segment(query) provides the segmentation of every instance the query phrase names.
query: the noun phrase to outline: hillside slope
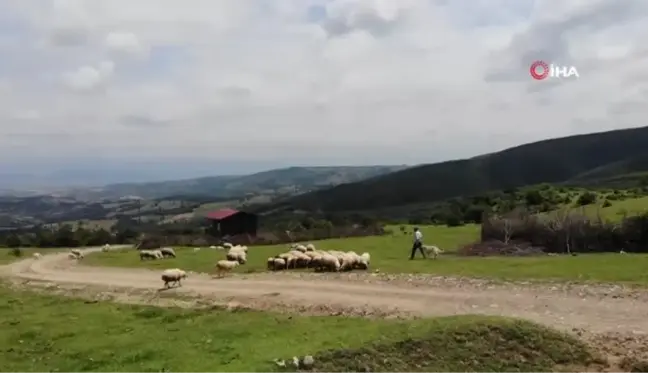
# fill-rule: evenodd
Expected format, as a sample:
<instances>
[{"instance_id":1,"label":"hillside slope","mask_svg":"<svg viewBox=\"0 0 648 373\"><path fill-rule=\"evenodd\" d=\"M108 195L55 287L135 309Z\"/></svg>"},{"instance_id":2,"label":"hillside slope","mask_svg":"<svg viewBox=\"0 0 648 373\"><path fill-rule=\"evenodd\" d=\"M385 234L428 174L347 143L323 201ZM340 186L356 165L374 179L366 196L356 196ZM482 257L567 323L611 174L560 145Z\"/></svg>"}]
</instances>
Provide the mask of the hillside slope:
<instances>
[{"instance_id":1,"label":"hillside slope","mask_svg":"<svg viewBox=\"0 0 648 373\"><path fill-rule=\"evenodd\" d=\"M395 171L402 170L406 166L342 166L340 167L293 167L262 172L249 175L233 176L218 176L181 180L141 183L124 183L108 185L101 188L81 188L70 191L66 194L74 197L93 200L100 199L112 199L132 195L144 198L161 198L180 195L189 196L207 196L215 198L230 197L238 197L249 193L258 194L283 194L288 195L308 191L316 188L332 186L344 183L354 182Z\"/></svg>"},{"instance_id":2,"label":"hillside slope","mask_svg":"<svg viewBox=\"0 0 648 373\"><path fill-rule=\"evenodd\" d=\"M479 194L491 190L499 190L541 183L556 183L573 181L580 178L588 179L598 176L613 177L618 173L648 171L648 148L648 127L643 127L567 137L536 142L473 158L419 166L353 183L346 184L297 196L267 207L268 210L289 209L321 210L328 211L367 210L384 207L431 202L457 196Z\"/></svg>"}]
</instances>

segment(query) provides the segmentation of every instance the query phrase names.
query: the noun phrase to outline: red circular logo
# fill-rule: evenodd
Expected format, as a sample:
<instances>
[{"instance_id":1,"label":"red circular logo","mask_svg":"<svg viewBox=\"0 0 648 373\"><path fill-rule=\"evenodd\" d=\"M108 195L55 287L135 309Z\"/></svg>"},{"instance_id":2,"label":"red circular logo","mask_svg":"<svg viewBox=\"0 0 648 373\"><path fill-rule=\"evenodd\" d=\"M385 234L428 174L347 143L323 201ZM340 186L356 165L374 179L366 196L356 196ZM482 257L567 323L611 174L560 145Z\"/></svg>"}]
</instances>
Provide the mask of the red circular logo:
<instances>
[{"instance_id":1,"label":"red circular logo","mask_svg":"<svg viewBox=\"0 0 648 373\"><path fill-rule=\"evenodd\" d=\"M542 80L546 78L549 74L550 69L548 64L543 61L539 60L534 62L533 62L530 67L530 75L536 80ZM540 70L540 72L537 71Z\"/></svg>"}]
</instances>

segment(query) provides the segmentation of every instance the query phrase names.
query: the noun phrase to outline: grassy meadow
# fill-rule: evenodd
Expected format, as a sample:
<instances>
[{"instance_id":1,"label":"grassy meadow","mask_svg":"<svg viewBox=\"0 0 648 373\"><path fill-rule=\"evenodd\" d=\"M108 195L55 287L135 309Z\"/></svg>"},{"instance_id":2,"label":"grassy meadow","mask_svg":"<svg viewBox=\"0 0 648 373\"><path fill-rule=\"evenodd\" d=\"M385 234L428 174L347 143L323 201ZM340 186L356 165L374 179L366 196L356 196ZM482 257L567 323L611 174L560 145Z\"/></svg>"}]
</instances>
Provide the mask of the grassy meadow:
<instances>
[{"instance_id":1,"label":"grassy meadow","mask_svg":"<svg viewBox=\"0 0 648 373\"><path fill-rule=\"evenodd\" d=\"M591 282L619 282L648 286L648 255L640 254L621 255L616 253L549 256L531 257L461 257L452 255L451 251L461 245L476 241L479 227L472 225L460 227L421 226L426 242L436 244L446 249L449 255L442 255L438 260L423 260L417 252L416 260L408 260L411 246L411 226L407 227L408 233L403 235L397 227L392 227L394 234L389 236L323 240L314 242L317 248L327 250L331 249L371 253L371 269L384 273L408 273L474 277L501 280L525 280ZM91 254L84 260L84 264L89 265L161 269L176 267L199 272L210 272L217 261L225 258L225 251L203 248L197 252L192 248L176 248L177 258L154 261L141 261L133 249ZM249 251L247 264L236 268L233 272L244 273L266 272L266 258L288 250L288 245L252 246Z\"/></svg>"},{"instance_id":2,"label":"grassy meadow","mask_svg":"<svg viewBox=\"0 0 648 373\"><path fill-rule=\"evenodd\" d=\"M322 371L429 371L550 371L556 366L585 366L593 361L592 354L586 346L571 337L528 322L493 317L467 316L407 321L362 319L343 317L311 317L240 310L234 312L218 308L194 310L88 302L81 300L10 289L0 284L0 319L4 332L0 334L0 359L3 371L92 371L153 372L176 371L272 371L278 369L271 360L276 358L289 359L293 356L315 355L315 370Z\"/></svg>"}]
</instances>

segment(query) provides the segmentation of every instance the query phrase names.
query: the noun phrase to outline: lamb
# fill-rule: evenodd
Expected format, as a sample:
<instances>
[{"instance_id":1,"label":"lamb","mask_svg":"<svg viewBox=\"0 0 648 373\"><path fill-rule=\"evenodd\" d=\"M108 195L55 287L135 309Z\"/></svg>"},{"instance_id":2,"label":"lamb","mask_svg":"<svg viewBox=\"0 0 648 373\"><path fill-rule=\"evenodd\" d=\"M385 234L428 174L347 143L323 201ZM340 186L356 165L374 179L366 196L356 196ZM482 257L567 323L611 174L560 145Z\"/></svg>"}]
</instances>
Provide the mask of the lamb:
<instances>
[{"instance_id":1,"label":"lamb","mask_svg":"<svg viewBox=\"0 0 648 373\"><path fill-rule=\"evenodd\" d=\"M173 248L169 247L164 247L160 249L159 250L164 258L170 257L175 258L176 258L176 254Z\"/></svg>"},{"instance_id":2,"label":"lamb","mask_svg":"<svg viewBox=\"0 0 648 373\"><path fill-rule=\"evenodd\" d=\"M424 245L423 247L429 257L432 257L433 259L437 259L437 258L440 254L444 252L444 251L436 246L428 246Z\"/></svg>"},{"instance_id":3,"label":"lamb","mask_svg":"<svg viewBox=\"0 0 648 373\"><path fill-rule=\"evenodd\" d=\"M37 260L42 258L42 255L39 253L35 253L31 256L33 256L33 258Z\"/></svg>"},{"instance_id":4,"label":"lamb","mask_svg":"<svg viewBox=\"0 0 648 373\"><path fill-rule=\"evenodd\" d=\"M231 251L227 253L226 257L228 261L236 261L240 264L245 264L247 261L247 256L245 252L241 251L235 251L233 252Z\"/></svg>"},{"instance_id":5,"label":"lamb","mask_svg":"<svg viewBox=\"0 0 648 373\"><path fill-rule=\"evenodd\" d=\"M181 280L182 279L187 277L187 273L183 270L176 268L173 269L168 269L163 272L161 278L164 282L165 288L169 288L169 283L173 282L173 283L178 285L182 287Z\"/></svg>"},{"instance_id":6,"label":"lamb","mask_svg":"<svg viewBox=\"0 0 648 373\"><path fill-rule=\"evenodd\" d=\"M216 266L216 270L219 278L224 276L224 273L229 272L234 268L239 265L239 262L235 260L221 260L217 262Z\"/></svg>"}]
</instances>

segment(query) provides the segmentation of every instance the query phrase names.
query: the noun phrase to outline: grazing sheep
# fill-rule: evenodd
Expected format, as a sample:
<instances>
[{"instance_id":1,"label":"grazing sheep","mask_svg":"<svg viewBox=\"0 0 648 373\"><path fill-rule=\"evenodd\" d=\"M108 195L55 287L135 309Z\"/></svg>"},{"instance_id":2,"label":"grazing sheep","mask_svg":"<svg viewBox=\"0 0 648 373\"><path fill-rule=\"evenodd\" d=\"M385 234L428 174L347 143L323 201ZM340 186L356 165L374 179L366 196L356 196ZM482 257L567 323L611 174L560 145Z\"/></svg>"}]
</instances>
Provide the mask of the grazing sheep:
<instances>
[{"instance_id":1,"label":"grazing sheep","mask_svg":"<svg viewBox=\"0 0 648 373\"><path fill-rule=\"evenodd\" d=\"M195 252L197 252L201 250L201 248L200 247L196 247L192 250Z\"/></svg>"},{"instance_id":2,"label":"grazing sheep","mask_svg":"<svg viewBox=\"0 0 648 373\"><path fill-rule=\"evenodd\" d=\"M169 283L173 282L173 283L178 285L182 287L181 280L182 279L187 277L187 273L183 270L176 268L173 269L168 269L163 272L161 278L164 282L165 289L169 287Z\"/></svg>"},{"instance_id":3,"label":"grazing sheep","mask_svg":"<svg viewBox=\"0 0 648 373\"><path fill-rule=\"evenodd\" d=\"M247 246L236 245L229 248L229 252L233 252L234 251L239 252L243 252L247 253L248 251L248 250Z\"/></svg>"},{"instance_id":4,"label":"grazing sheep","mask_svg":"<svg viewBox=\"0 0 648 373\"><path fill-rule=\"evenodd\" d=\"M356 268L365 270L369 268L370 258L370 254L366 252L359 256L359 257L356 263Z\"/></svg>"},{"instance_id":5,"label":"grazing sheep","mask_svg":"<svg viewBox=\"0 0 648 373\"><path fill-rule=\"evenodd\" d=\"M239 262L235 260L221 260L216 263L216 271L219 278L224 276L225 273L229 272L234 268L239 265Z\"/></svg>"},{"instance_id":6,"label":"grazing sheep","mask_svg":"<svg viewBox=\"0 0 648 373\"><path fill-rule=\"evenodd\" d=\"M310 243L306 245L306 251L313 252L311 251L315 251L315 246L311 243Z\"/></svg>"},{"instance_id":7,"label":"grazing sheep","mask_svg":"<svg viewBox=\"0 0 648 373\"><path fill-rule=\"evenodd\" d=\"M35 253L31 256L33 256L33 258L37 260L42 258L42 255L39 253Z\"/></svg>"},{"instance_id":8,"label":"grazing sheep","mask_svg":"<svg viewBox=\"0 0 648 373\"><path fill-rule=\"evenodd\" d=\"M158 258L154 252L150 250L143 250L139 251L140 260L150 259L153 260L159 259Z\"/></svg>"},{"instance_id":9,"label":"grazing sheep","mask_svg":"<svg viewBox=\"0 0 648 373\"><path fill-rule=\"evenodd\" d=\"M230 249L234 246L230 243L228 242L224 242L222 246L227 249Z\"/></svg>"},{"instance_id":10,"label":"grazing sheep","mask_svg":"<svg viewBox=\"0 0 648 373\"><path fill-rule=\"evenodd\" d=\"M102 248L101 251L104 252L108 252L110 249L111 248L109 244L105 244Z\"/></svg>"},{"instance_id":11,"label":"grazing sheep","mask_svg":"<svg viewBox=\"0 0 648 373\"><path fill-rule=\"evenodd\" d=\"M245 252L241 251L235 251L233 252L231 251L227 253L226 257L228 261L236 261L240 264L245 264L247 261L247 256Z\"/></svg>"},{"instance_id":12,"label":"grazing sheep","mask_svg":"<svg viewBox=\"0 0 648 373\"><path fill-rule=\"evenodd\" d=\"M627 253L623 250L620 250L619 253L621 254L625 254Z\"/></svg>"},{"instance_id":13,"label":"grazing sheep","mask_svg":"<svg viewBox=\"0 0 648 373\"><path fill-rule=\"evenodd\" d=\"M444 251L436 246L428 246L424 245L423 248L426 252L428 257L430 257L434 259L438 259L437 258L440 254L444 252Z\"/></svg>"},{"instance_id":14,"label":"grazing sheep","mask_svg":"<svg viewBox=\"0 0 648 373\"><path fill-rule=\"evenodd\" d=\"M335 256L330 254L326 254L322 256L320 263L321 267L326 270L336 272L340 271L340 269L341 265L339 259Z\"/></svg>"},{"instance_id":15,"label":"grazing sheep","mask_svg":"<svg viewBox=\"0 0 648 373\"><path fill-rule=\"evenodd\" d=\"M155 255L156 259L164 259L164 255L163 255L161 250L159 249L155 249L157 250L152 250L153 255Z\"/></svg>"},{"instance_id":16,"label":"grazing sheep","mask_svg":"<svg viewBox=\"0 0 648 373\"><path fill-rule=\"evenodd\" d=\"M267 269L270 270L274 270L274 262L275 258L273 257L269 257L267 260Z\"/></svg>"},{"instance_id":17,"label":"grazing sheep","mask_svg":"<svg viewBox=\"0 0 648 373\"><path fill-rule=\"evenodd\" d=\"M285 269L286 267L286 260L279 258L274 258L274 261L273 268L275 271Z\"/></svg>"},{"instance_id":18,"label":"grazing sheep","mask_svg":"<svg viewBox=\"0 0 648 373\"><path fill-rule=\"evenodd\" d=\"M78 249L72 249L70 252L76 256L77 256L77 257L82 255L80 250Z\"/></svg>"},{"instance_id":19,"label":"grazing sheep","mask_svg":"<svg viewBox=\"0 0 648 373\"><path fill-rule=\"evenodd\" d=\"M213 245L208 248L212 249L216 249L216 246Z\"/></svg>"},{"instance_id":20,"label":"grazing sheep","mask_svg":"<svg viewBox=\"0 0 648 373\"><path fill-rule=\"evenodd\" d=\"M298 251L303 253L307 251L307 249L304 245L298 244L300 245L296 245L292 248L294 251Z\"/></svg>"},{"instance_id":21,"label":"grazing sheep","mask_svg":"<svg viewBox=\"0 0 648 373\"><path fill-rule=\"evenodd\" d=\"M176 256L176 254L173 248L169 247L162 247L164 248L160 248L159 250L164 258L170 257L175 258Z\"/></svg>"}]
</instances>

